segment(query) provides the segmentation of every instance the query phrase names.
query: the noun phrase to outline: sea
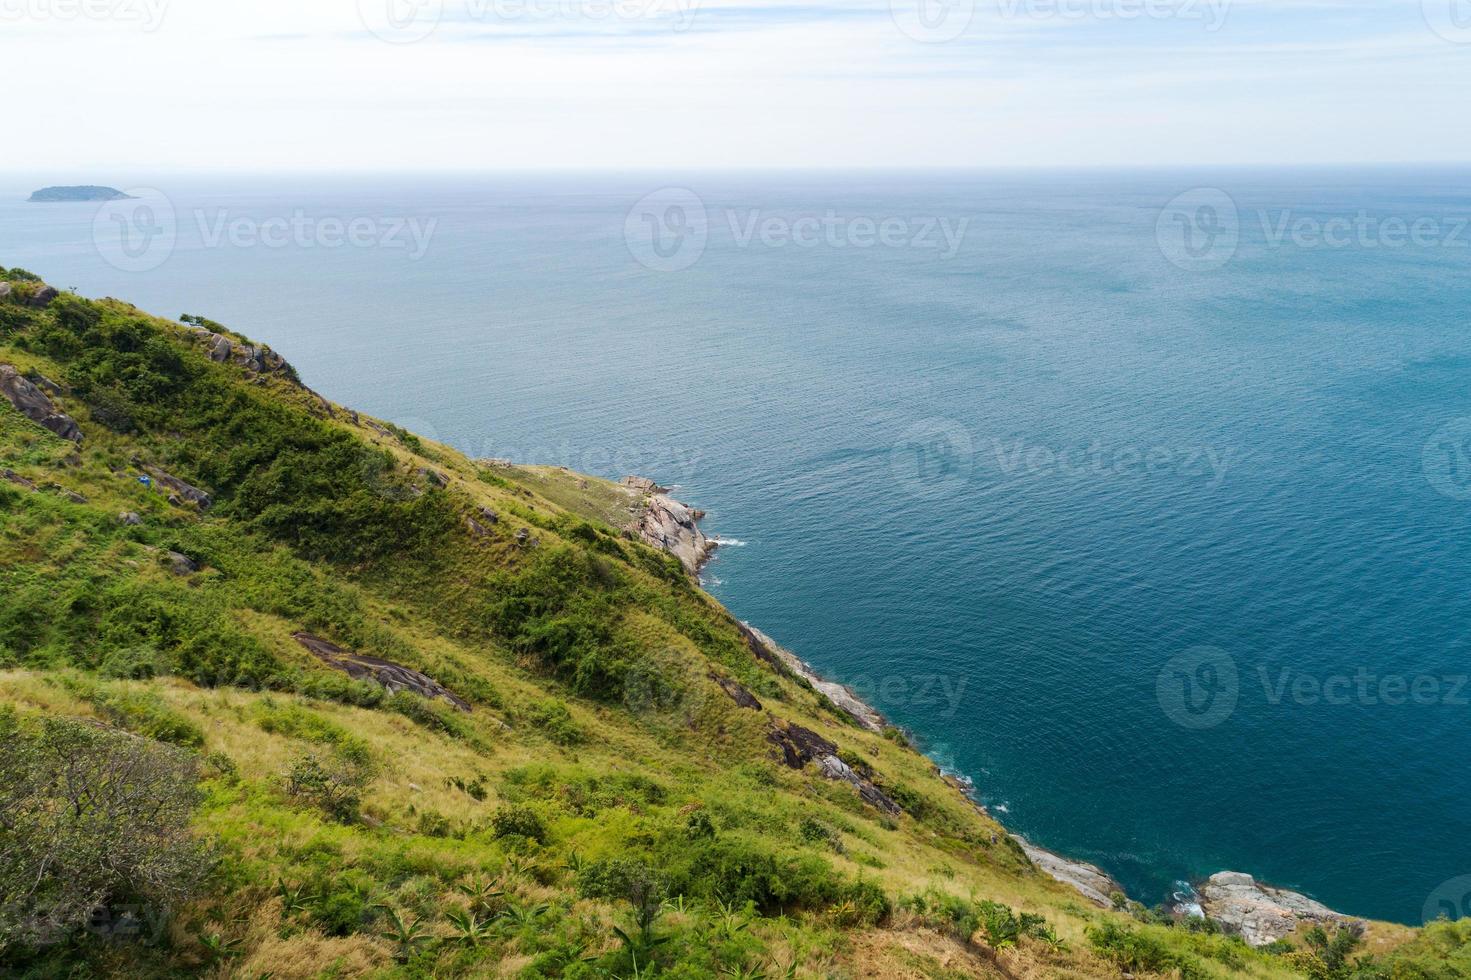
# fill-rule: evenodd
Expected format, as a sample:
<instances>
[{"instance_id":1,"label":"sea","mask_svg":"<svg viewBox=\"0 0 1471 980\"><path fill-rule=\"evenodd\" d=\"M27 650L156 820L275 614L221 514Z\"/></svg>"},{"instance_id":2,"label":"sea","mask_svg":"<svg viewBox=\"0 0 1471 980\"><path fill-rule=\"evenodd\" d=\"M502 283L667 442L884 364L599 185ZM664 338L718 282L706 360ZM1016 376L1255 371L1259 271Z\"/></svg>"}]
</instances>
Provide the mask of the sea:
<instances>
[{"instance_id":1,"label":"sea","mask_svg":"<svg viewBox=\"0 0 1471 980\"><path fill-rule=\"evenodd\" d=\"M1242 870L1350 913L1407 922L1471 912L1471 265L1471 169L1431 168L291 176L86 174L134 194L127 202L32 204L25 200L49 175L0 176L0 260L90 296L118 296L159 315L201 314L275 347L323 395L473 453L604 475L646 474L707 513L705 529L723 542L703 582L729 608L880 708L1009 827L1050 848L1098 864L1151 905L1220 869Z\"/></svg>"}]
</instances>

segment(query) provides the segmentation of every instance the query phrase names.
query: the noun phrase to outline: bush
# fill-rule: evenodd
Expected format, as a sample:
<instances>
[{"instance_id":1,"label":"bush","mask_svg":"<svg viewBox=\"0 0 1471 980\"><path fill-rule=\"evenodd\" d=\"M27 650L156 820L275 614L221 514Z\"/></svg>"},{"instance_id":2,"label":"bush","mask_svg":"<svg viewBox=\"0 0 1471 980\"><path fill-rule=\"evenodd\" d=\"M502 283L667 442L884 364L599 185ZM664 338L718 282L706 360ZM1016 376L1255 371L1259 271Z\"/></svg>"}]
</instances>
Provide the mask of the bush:
<instances>
[{"instance_id":1,"label":"bush","mask_svg":"<svg viewBox=\"0 0 1471 980\"><path fill-rule=\"evenodd\" d=\"M208 869L207 853L189 830L197 799L195 763L190 755L173 747L101 727L71 721L47 720L35 729L20 725L9 711L0 713L0 858L0 953L62 939L85 925L94 909L106 904L139 904L162 914L194 894Z\"/></svg>"},{"instance_id":2,"label":"bush","mask_svg":"<svg viewBox=\"0 0 1471 980\"><path fill-rule=\"evenodd\" d=\"M1144 932L1111 921L1089 930L1089 943L1095 953L1123 971L1161 973L1176 971L1182 980L1192 980L1206 975L1194 961L1172 950L1162 941Z\"/></svg>"},{"instance_id":3,"label":"bush","mask_svg":"<svg viewBox=\"0 0 1471 980\"><path fill-rule=\"evenodd\" d=\"M334 759L324 760L314 754L308 754L295 760L284 775L285 791L289 797L316 807L332 818L344 823L354 822L360 818L361 792L371 780L371 774L367 766L360 763Z\"/></svg>"},{"instance_id":4,"label":"bush","mask_svg":"<svg viewBox=\"0 0 1471 980\"><path fill-rule=\"evenodd\" d=\"M542 843L546 842L546 827L540 815L529 807L517 805L501 806L492 817L491 825L493 834L496 838L519 837Z\"/></svg>"},{"instance_id":5,"label":"bush","mask_svg":"<svg viewBox=\"0 0 1471 980\"><path fill-rule=\"evenodd\" d=\"M535 727L542 731L548 739L559 745L570 746L583 742L584 733L574 720L567 706L561 701L549 698L531 705L526 711L526 718Z\"/></svg>"}]
</instances>

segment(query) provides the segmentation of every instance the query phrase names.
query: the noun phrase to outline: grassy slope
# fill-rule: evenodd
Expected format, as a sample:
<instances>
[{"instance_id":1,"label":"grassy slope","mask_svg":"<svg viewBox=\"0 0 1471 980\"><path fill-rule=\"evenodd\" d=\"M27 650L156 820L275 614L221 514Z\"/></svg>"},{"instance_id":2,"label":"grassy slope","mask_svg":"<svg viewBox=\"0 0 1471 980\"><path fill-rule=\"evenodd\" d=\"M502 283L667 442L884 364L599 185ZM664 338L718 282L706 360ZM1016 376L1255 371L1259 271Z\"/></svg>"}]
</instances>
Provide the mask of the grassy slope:
<instances>
[{"instance_id":1,"label":"grassy slope","mask_svg":"<svg viewBox=\"0 0 1471 980\"><path fill-rule=\"evenodd\" d=\"M0 481L0 701L27 715L93 717L197 746L209 759L198 825L223 856L208 894L176 916L163 943L50 950L27 967L39 975L80 959L101 972L296 976L373 974L631 976L632 965L612 927L630 928L627 902L588 895L586 867L632 858L672 875L693 899L659 919L658 967L667 975L704 976L747 967L817 976L1101 976L1119 972L1090 951L1086 930L1126 916L1094 909L1031 867L999 826L969 804L902 740L872 735L846 722L813 692L752 657L729 614L680 574L676 564L608 526L627 509L618 487L554 470L483 470L458 453L327 406L288 378L210 362L194 336L121 303L63 297L41 312L0 301L0 360L70 386L59 402L87 434L79 453L0 402L0 466L86 496L86 503ZM938 918L899 908L902 898L932 891L1043 914L1065 943L1059 949L1029 938L1000 953L945 933ZM392 700L319 664L290 637L301 629L426 672L475 704L467 715L402 695ZM781 767L765 736L774 718L819 731L906 803L906 814L890 819L860 801L852 787ZM302 754L370 759L374 770L358 820L343 824L284 795L281 774ZM1220 938L1138 926L1200 975L1290 976L1282 961ZM455 886L480 875L499 877L510 904L536 920L501 919L478 947L453 940L446 915L466 904ZM135 479L140 464L156 464L216 495L209 512L173 505ZM386 940L386 905L443 937L404 957ZM495 814L526 805L545 823L544 841L496 835ZM763 700L763 712L738 708L708 677L712 670L736 679ZM888 916L865 915L862 881L896 904ZM168 549L194 557L202 570L182 577L167 568ZM723 915L715 899L756 894L756 905ZM466 524L482 507L499 515L483 537ZM221 958L203 939L216 936L235 948ZM441 489L418 472L426 467L450 479ZM143 516L136 528L117 520L123 510ZM1399 942L1400 930L1382 928L1379 943Z\"/></svg>"}]
</instances>

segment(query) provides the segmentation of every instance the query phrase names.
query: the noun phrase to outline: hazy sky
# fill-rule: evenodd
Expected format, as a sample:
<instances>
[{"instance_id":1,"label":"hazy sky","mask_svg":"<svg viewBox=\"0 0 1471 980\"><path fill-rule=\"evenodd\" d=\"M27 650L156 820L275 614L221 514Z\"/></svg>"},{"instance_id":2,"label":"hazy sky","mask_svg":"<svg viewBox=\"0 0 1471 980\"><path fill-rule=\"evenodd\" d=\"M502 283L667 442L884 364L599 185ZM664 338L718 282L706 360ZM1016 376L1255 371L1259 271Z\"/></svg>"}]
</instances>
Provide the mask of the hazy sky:
<instances>
[{"instance_id":1,"label":"hazy sky","mask_svg":"<svg viewBox=\"0 0 1471 980\"><path fill-rule=\"evenodd\" d=\"M1471 0L777 0L0 0L0 57L11 113L10 133L0 145L0 170L84 177L166 170L324 170L1061 165L1471 160Z\"/></svg>"}]
</instances>

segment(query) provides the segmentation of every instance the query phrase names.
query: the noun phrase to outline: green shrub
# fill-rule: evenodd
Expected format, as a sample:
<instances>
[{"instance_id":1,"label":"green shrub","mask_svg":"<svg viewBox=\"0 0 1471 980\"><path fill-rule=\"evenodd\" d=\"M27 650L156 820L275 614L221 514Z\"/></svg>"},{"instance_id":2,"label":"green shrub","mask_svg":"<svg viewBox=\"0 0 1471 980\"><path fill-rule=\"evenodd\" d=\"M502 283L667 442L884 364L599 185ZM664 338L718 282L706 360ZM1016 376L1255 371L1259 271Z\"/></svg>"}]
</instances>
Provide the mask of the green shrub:
<instances>
[{"instance_id":1,"label":"green shrub","mask_svg":"<svg viewBox=\"0 0 1471 980\"><path fill-rule=\"evenodd\" d=\"M344 760L326 759L310 753L296 759L283 776L285 792L291 799L314 806L333 819L346 824L359 820L362 791L371 780L371 774L366 766Z\"/></svg>"},{"instance_id":2,"label":"green shrub","mask_svg":"<svg viewBox=\"0 0 1471 980\"><path fill-rule=\"evenodd\" d=\"M541 843L545 842L547 832L544 822L538 813L529 807L517 805L499 807L492 817L491 825L493 834L496 838L519 837Z\"/></svg>"},{"instance_id":3,"label":"green shrub","mask_svg":"<svg viewBox=\"0 0 1471 980\"><path fill-rule=\"evenodd\" d=\"M564 702L550 698L535 703L527 708L525 714L527 720L550 740L559 745L568 746L577 744L583 741L585 734L575 721Z\"/></svg>"},{"instance_id":4,"label":"green shrub","mask_svg":"<svg viewBox=\"0 0 1471 980\"><path fill-rule=\"evenodd\" d=\"M1109 921L1089 929L1089 945L1097 955L1124 971L1159 973L1174 971L1184 980L1207 976L1199 965L1189 958L1173 950L1162 941L1141 930L1132 929L1116 922Z\"/></svg>"}]
</instances>

